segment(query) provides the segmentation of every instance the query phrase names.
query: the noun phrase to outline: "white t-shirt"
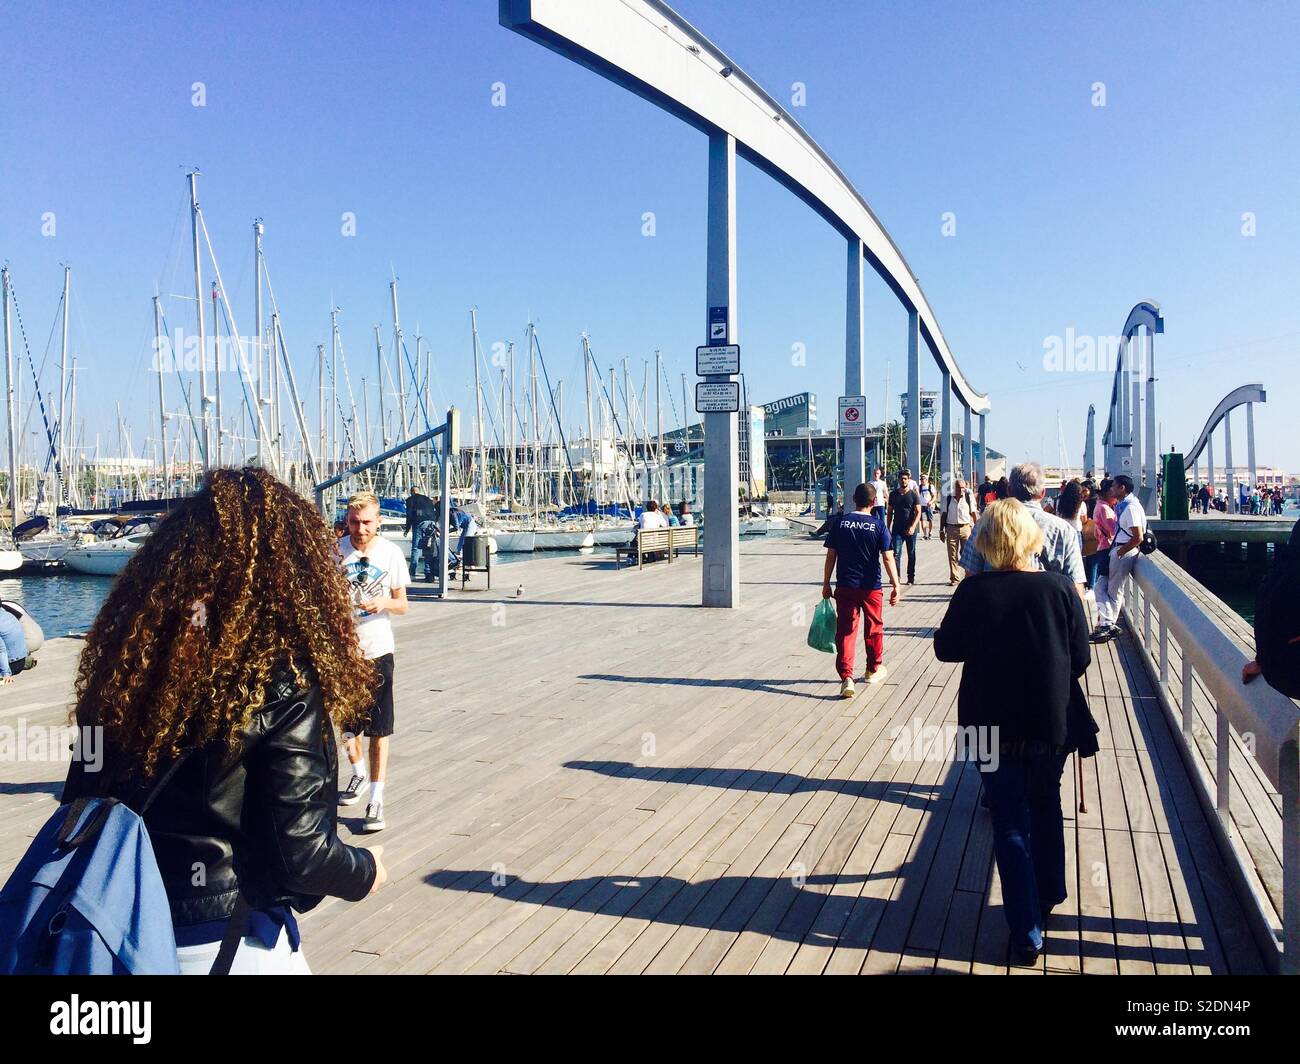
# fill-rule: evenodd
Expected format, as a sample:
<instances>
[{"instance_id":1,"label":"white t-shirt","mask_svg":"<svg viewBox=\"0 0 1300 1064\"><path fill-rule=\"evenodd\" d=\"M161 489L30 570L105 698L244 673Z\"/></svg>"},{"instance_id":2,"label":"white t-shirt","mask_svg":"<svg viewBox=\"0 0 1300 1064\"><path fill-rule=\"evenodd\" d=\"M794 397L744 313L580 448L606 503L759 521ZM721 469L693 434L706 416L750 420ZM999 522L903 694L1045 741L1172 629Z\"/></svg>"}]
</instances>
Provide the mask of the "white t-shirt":
<instances>
[{"instance_id":1,"label":"white t-shirt","mask_svg":"<svg viewBox=\"0 0 1300 1064\"><path fill-rule=\"evenodd\" d=\"M1117 509L1116 534L1113 543L1116 547L1128 543L1133 537L1127 530L1131 528L1135 529L1136 538L1141 539L1146 530L1147 524L1147 517L1135 494L1126 498Z\"/></svg>"},{"instance_id":2,"label":"white t-shirt","mask_svg":"<svg viewBox=\"0 0 1300 1064\"><path fill-rule=\"evenodd\" d=\"M688 512L679 515L680 525L687 527L694 526L695 522L695 518L694 513Z\"/></svg>"},{"instance_id":3,"label":"white t-shirt","mask_svg":"<svg viewBox=\"0 0 1300 1064\"><path fill-rule=\"evenodd\" d=\"M666 519L660 511L647 511L642 512L638 520L638 527L644 530L649 530L667 527L668 523Z\"/></svg>"},{"instance_id":4,"label":"white t-shirt","mask_svg":"<svg viewBox=\"0 0 1300 1064\"><path fill-rule=\"evenodd\" d=\"M408 586L410 582L406 559L398 546L381 536L376 536L363 551L355 547L350 536L343 536L336 545L336 551L349 585L353 606L391 594L394 590ZM354 608L354 621L359 644L366 659L374 659L393 652L395 645L390 617L386 610L368 615Z\"/></svg>"},{"instance_id":5,"label":"white t-shirt","mask_svg":"<svg viewBox=\"0 0 1300 1064\"><path fill-rule=\"evenodd\" d=\"M876 494L874 506L887 507L889 492L888 486L884 480L874 480L870 483L876 488Z\"/></svg>"}]
</instances>

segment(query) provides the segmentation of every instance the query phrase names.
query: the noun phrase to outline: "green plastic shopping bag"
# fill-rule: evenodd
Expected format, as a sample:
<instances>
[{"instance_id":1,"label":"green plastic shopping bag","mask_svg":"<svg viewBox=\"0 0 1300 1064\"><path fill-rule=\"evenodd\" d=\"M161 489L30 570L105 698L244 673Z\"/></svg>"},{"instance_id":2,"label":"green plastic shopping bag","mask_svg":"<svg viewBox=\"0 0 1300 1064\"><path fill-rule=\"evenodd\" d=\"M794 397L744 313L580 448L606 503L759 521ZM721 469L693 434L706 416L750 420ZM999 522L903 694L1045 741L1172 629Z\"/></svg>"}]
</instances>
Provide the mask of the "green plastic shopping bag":
<instances>
[{"instance_id":1,"label":"green plastic shopping bag","mask_svg":"<svg viewBox=\"0 0 1300 1064\"><path fill-rule=\"evenodd\" d=\"M807 637L807 643L812 649L828 653L836 653L836 640L837 618L833 599L823 598L815 608L814 615Z\"/></svg>"}]
</instances>

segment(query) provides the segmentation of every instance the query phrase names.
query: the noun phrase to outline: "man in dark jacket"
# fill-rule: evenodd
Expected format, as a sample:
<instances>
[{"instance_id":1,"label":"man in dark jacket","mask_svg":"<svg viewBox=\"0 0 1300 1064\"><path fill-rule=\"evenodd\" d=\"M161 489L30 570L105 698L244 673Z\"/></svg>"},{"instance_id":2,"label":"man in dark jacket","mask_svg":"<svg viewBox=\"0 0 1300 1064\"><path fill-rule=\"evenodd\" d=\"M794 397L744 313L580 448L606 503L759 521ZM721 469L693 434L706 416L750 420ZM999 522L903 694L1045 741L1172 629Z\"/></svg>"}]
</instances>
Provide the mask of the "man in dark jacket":
<instances>
[{"instance_id":1,"label":"man in dark jacket","mask_svg":"<svg viewBox=\"0 0 1300 1064\"><path fill-rule=\"evenodd\" d=\"M413 485L406 500L406 520L404 533L412 537L409 572L412 581L416 579L417 567L422 557L425 581L432 581L435 556L433 544L438 518L437 506L433 499L421 491L422 485Z\"/></svg>"}]
</instances>

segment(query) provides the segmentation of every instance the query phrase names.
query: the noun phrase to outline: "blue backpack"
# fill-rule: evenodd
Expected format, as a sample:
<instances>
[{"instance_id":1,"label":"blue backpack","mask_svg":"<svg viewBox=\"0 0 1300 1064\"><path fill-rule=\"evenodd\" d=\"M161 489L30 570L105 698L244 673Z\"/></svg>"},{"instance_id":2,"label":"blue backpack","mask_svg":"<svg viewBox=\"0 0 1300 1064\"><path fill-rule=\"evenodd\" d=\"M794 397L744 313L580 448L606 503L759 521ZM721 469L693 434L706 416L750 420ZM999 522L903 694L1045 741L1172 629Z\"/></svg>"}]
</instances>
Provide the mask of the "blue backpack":
<instances>
[{"instance_id":1,"label":"blue backpack","mask_svg":"<svg viewBox=\"0 0 1300 1064\"><path fill-rule=\"evenodd\" d=\"M0 974L88 975L105 974L180 974L169 902L142 816L184 761L184 756L172 764L146 796L139 813L112 797L82 797L62 806L48 819L0 893ZM247 922L248 908L241 895L226 932L211 974L227 974Z\"/></svg>"}]
</instances>

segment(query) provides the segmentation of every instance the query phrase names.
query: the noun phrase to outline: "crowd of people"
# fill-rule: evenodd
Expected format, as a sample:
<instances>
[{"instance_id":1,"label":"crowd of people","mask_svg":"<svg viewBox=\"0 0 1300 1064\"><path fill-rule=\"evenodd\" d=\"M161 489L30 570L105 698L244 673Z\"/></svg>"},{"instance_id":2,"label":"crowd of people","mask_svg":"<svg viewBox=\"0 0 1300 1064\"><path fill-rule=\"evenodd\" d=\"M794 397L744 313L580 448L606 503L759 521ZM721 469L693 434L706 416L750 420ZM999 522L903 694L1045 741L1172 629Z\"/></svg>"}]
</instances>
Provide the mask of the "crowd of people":
<instances>
[{"instance_id":1,"label":"crowd of people","mask_svg":"<svg viewBox=\"0 0 1300 1064\"><path fill-rule=\"evenodd\" d=\"M1238 497L1235 503L1228 500L1224 492L1217 491L1214 485L1206 483L1198 485L1189 482L1188 491L1193 511L1208 514L1213 510L1224 513L1231 512L1256 516L1280 516L1285 508L1287 496L1281 487L1240 484L1238 488Z\"/></svg>"},{"instance_id":2,"label":"crowd of people","mask_svg":"<svg viewBox=\"0 0 1300 1064\"><path fill-rule=\"evenodd\" d=\"M417 563L380 534L380 500L367 491L352 495L335 536L307 501L263 469L213 469L200 490L171 511L117 580L86 639L76 678L75 721L103 731L104 769L93 774L74 758L63 791L64 804L92 796L115 799L141 811L167 894L181 971L309 973L295 917L329 896L358 901L386 882L381 848L350 845L338 833L338 810L365 802L360 833L385 830L385 783L395 725L393 616L404 614ZM933 642L937 659L962 664L957 722L995 736L980 774L1016 962L1032 964L1041 953L1046 916L1067 897L1060 783L1069 756L1096 753L1096 728L1080 683L1095 645L1118 635L1126 581L1143 545L1147 521L1130 477L1068 480L1049 504L1042 468L1025 462L974 489L957 473L944 494L903 468L891 490L879 468L827 522L821 594L836 605L835 666L842 698L855 698L859 632L865 647L864 682L873 687L887 678L884 580L892 607L916 581L917 539L929 540L936 517L946 547L951 598ZM1245 682L1262 673L1273 682L1295 664L1300 636L1287 636L1300 594L1300 536L1259 610L1281 634L1260 637L1260 661L1246 666ZM13 613L0 608L0 676L32 662L16 639ZM678 514L652 500L637 519L638 530L694 524L688 504ZM413 490L407 528L418 541L436 521L435 500ZM339 791L339 737L348 763L348 784ZM1089 632L1087 589L1095 591L1097 622ZM152 632L149 655L140 655L139 632ZM1016 648L1013 660L991 649Z\"/></svg>"}]
</instances>

